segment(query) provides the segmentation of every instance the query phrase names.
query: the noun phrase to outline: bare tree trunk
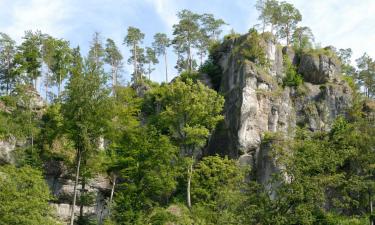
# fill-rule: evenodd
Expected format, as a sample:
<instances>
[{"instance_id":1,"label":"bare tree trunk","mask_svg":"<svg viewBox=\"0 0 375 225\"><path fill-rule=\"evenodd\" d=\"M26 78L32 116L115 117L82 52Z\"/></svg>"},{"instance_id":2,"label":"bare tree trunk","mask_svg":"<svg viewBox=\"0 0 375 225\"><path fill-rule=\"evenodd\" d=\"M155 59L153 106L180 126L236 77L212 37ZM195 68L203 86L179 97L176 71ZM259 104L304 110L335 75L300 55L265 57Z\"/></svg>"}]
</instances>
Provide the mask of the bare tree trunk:
<instances>
[{"instance_id":1,"label":"bare tree trunk","mask_svg":"<svg viewBox=\"0 0 375 225\"><path fill-rule=\"evenodd\" d=\"M164 55L165 66L166 78L166 83L168 83L168 73L167 58L167 53L165 50Z\"/></svg>"},{"instance_id":2,"label":"bare tree trunk","mask_svg":"<svg viewBox=\"0 0 375 225\"><path fill-rule=\"evenodd\" d=\"M188 71L191 72L192 68L191 52L191 48L189 43L188 48L188 66L187 64L188 68Z\"/></svg>"},{"instance_id":3,"label":"bare tree trunk","mask_svg":"<svg viewBox=\"0 0 375 225\"><path fill-rule=\"evenodd\" d=\"M369 197L370 209L370 225L375 225L373 217L373 206L372 195L373 194L369 193Z\"/></svg>"},{"instance_id":4,"label":"bare tree trunk","mask_svg":"<svg viewBox=\"0 0 375 225\"><path fill-rule=\"evenodd\" d=\"M200 55L200 66L202 66L203 62L203 51Z\"/></svg>"},{"instance_id":5,"label":"bare tree trunk","mask_svg":"<svg viewBox=\"0 0 375 225\"><path fill-rule=\"evenodd\" d=\"M83 216L83 208L84 206L82 202L82 196L86 195L85 194L85 189L86 181L84 176L82 177L81 188L81 193L80 198L81 196L80 205L80 218L84 217Z\"/></svg>"},{"instance_id":6,"label":"bare tree trunk","mask_svg":"<svg viewBox=\"0 0 375 225\"><path fill-rule=\"evenodd\" d=\"M193 163L195 162L191 162L191 163L188 169L188 175L187 190L187 205L190 210L191 207L191 181L193 169Z\"/></svg>"},{"instance_id":7,"label":"bare tree trunk","mask_svg":"<svg viewBox=\"0 0 375 225\"><path fill-rule=\"evenodd\" d=\"M46 75L45 88L45 96L46 102L48 99L48 81L49 75L48 77L49 72L49 70Z\"/></svg>"},{"instance_id":8,"label":"bare tree trunk","mask_svg":"<svg viewBox=\"0 0 375 225\"><path fill-rule=\"evenodd\" d=\"M8 96L10 93L10 76L9 78L10 74L10 61L8 57L7 64L7 73L8 71L7 76L8 76L7 83L7 89L6 91ZM9 58L9 55L8 56Z\"/></svg>"},{"instance_id":9,"label":"bare tree trunk","mask_svg":"<svg viewBox=\"0 0 375 225\"><path fill-rule=\"evenodd\" d=\"M109 203L111 205L113 200L114 192L116 183L116 179L117 179L116 175L113 175L113 178L111 191Z\"/></svg>"},{"instance_id":10,"label":"bare tree trunk","mask_svg":"<svg viewBox=\"0 0 375 225\"><path fill-rule=\"evenodd\" d=\"M149 80L151 80L151 75L150 77L151 73L151 63L149 63L148 67L149 65L148 71L149 75L148 73L149 77Z\"/></svg>"},{"instance_id":11,"label":"bare tree trunk","mask_svg":"<svg viewBox=\"0 0 375 225\"><path fill-rule=\"evenodd\" d=\"M115 92L116 80L116 71L115 66L112 65L112 88L113 96L115 96Z\"/></svg>"},{"instance_id":12,"label":"bare tree trunk","mask_svg":"<svg viewBox=\"0 0 375 225\"><path fill-rule=\"evenodd\" d=\"M75 180L74 189L73 198L73 202L71 210L71 216L70 225L73 225L74 223L74 214L76 202L77 194L77 187L79 179L79 175L81 159L81 152L82 151L78 150L77 155L77 164Z\"/></svg>"},{"instance_id":13,"label":"bare tree trunk","mask_svg":"<svg viewBox=\"0 0 375 225\"><path fill-rule=\"evenodd\" d=\"M137 74L138 76L137 71L137 54L136 49L136 45L134 42L133 46L133 50L134 62L134 74L136 80L137 78Z\"/></svg>"}]
</instances>

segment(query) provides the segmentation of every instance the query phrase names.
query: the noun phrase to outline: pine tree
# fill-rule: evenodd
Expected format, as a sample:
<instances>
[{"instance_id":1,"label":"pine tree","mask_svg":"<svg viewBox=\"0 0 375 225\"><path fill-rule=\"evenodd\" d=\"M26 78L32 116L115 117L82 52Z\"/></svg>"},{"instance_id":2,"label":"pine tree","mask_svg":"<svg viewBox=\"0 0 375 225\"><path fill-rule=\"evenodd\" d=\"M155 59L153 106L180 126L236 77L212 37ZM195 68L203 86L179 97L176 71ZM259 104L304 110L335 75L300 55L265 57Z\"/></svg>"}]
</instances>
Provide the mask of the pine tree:
<instances>
[{"instance_id":1,"label":"pine tree","mask_svg":"<svg viewBox=\"0 0 375 225\"><path fill-rule=\"evenodd\" d=\"M122 66L122 61L123 57L120 51L113 40L108 38L106 42L105 55L105 59L104 57L105 62L109 64L111 66L112 82L112 93L115 94L115 88L117 85L117 81L119 72Z\"/></svg>"},{"instance_id":2,"label":"pine tree","mask_svg":"<svg viewBox=\"0 0 375 225\"><path fill-rule=\"evenodd\" d=\"M159 56L163 55L164 56L165 70L165 74L166 80L164 81L168 82L168 73L167 54L167 49L170 45L171 44L171 40L168 38L166 34L162 33L158 33L154 35L154 41L152 44L153 48L154 48L157 55Z\"/></svg>"},{"instance_id":3,"label":"pine tree","mask_svg":"<svg viewBox=\"0 0 375 225\"><path fill-rule=\"evenodd\" d=\"M129 26L131 27L128 27L127 34L125 38L123 43L127 45L129 47L131 47L132 57L133 67L134 69L133 74L133 78L135 82L143 80L142 79L142 73L137 69L139 68L138 63L140 62L139 57L140 53L139 52L140 46L139 48L140 42L141 44L143 40L145 35L138 28Z\"/></svg>"}]
</instances>

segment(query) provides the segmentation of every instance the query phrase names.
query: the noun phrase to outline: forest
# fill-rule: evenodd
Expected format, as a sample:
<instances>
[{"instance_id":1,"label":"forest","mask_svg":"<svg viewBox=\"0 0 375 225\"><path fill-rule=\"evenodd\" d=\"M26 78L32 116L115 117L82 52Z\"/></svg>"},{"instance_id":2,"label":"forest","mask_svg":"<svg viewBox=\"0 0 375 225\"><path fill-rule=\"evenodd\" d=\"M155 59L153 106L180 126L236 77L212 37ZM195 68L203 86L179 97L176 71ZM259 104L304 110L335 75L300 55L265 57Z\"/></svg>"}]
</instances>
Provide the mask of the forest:
<instances>
[{"instance_id":1,"label":"forest","mask_svg":"<svg viewBox=\"0 0 375 225\"><path fill-rule=\"evenodd\" d=\"M224 33L223 27L231 25L211 14L199 14L186 9L177 12L178 23L174 24L172 37L162 33L153 34L153 43L144 43L145 34L140 28L129 26L121 44L97 32L93 33L88 54L84 56L79 46L71 46L69 40L60 39L38 31L26 31L20 44L12 39L12 34L0 33L0 225L73 224L88 224L220 225L260 224L265 225L336 225L375 224L374 198L375 191L375 60L365 53L352 62L352 49L325 48L316 43L312 30L308 27L299 25L302 20L301 12L290 3L276 0L257 0L258 23L245 34L234 32ZM257 71L264 71L263 79L275 85L271 94L259 89L257 95L262 96L268 94L273 98L282 92L289 91L299 97L306 94L306 83L310 83L299 68L305 54L326 56L340 67L339 79L349 87L351 103L344 113L334 118L328 129L311 129L301 122L297 122L290 135L279 131L264 131L258 146L270 148L269 156L280 168L271 175L266 184L256 179L259 168L241 164L238 156L223 153L220 142L212 151L213 136L227 120L226 107L231 104L224 77L223 56L230 50L236 69L250 61ZM296 62L285 54L282 58L283 78L278 80L270 75L272 62L266 51L267 43L295 52ZM100 176L108 185L101 190L103 197L101 214L90 211L97 202L97 193L91 191ZM159 63L163 66L165 81L161 83L153 81L154 66ZM71 189L67 194L56 194L54 190L63 177ZM126 64L132 68L130 82L122 82L121 78ZM58 208L61 202L69 203L68 216L61 218ZM328 82L317 84L317 90L328 94L332 84ZM178 62L168 62L168 54L175 54ZM119 45L127 46L129 52L121 52ZM38 82L43 84L43 92L38 91Z\"/></svg>"}]
</instances>

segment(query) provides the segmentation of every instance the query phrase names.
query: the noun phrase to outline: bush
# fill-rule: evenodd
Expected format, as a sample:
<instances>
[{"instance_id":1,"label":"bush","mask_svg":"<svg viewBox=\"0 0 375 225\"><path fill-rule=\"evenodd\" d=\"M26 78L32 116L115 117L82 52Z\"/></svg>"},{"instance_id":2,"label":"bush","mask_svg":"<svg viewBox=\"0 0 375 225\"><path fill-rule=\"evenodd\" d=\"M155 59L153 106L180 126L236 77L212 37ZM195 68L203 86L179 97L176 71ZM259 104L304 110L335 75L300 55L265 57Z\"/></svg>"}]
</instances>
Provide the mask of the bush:
<instances>
[{"instance_id":1,"label":"bush","mask_svg":"<svg viewBox=\"0 0 375 225\"><path fill-rule=\"evenodd\" d=\"M220 66L216 64L215 64L214 60L209 58L200 68L200 72L203 73L207 74L210 78L214 89L217 91L218 91L220 87L222 74L222 70Z\"/></svg>"},{"instance_id":2,"label":"bush","mask_svg":"<svg viewBox=\"0 0 375 225\"><path fill-rule=\"evenodd\" d=\"M269 65L269 61L264 50L265 48L265 44L264 40L261 35L259 35L257 31L254 29L250 29L249 34L247 35L245 40L244 40L237 46L234 49L235 54L238 54L248 60L258 64L262 66L268 67Z\"/></svg>"},{"instance_id":3,"label":"bush","mask_svg":"<svg viewBox=\"0 0 375 225\"><path fill-rule=\"evenodd\" d=\"M284 77L283 82L283 87L287 86L292 87L297 87L303 83L303 79L301 75L297 73L296 67L292 64L291 60L289 59L287 55L284 55L283 59L284 63L284 67L286 76Z\"/></svg>"}]
</instances>

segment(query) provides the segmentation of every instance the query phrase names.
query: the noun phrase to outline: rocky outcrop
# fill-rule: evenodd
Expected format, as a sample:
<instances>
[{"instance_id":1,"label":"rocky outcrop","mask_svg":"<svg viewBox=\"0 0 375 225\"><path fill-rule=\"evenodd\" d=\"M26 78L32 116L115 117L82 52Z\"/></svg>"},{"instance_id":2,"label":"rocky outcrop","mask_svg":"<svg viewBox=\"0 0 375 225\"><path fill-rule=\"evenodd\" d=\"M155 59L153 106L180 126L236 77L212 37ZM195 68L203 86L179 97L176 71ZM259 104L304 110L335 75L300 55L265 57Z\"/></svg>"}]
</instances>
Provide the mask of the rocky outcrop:
<instances>
[{"instance_id":1,"label":"rocky outcrop","mask_svg":"<svg viewBox=\"0 0 375 225\"><path fill-rule=\"evenodd\" d=\"M55 199L51 204L56 210L58 217L63 221L69 221L74 191L74 180L71 176L75 172L69 171L62 161L51 160L45 163L45 172L46 180ZM85 203L83 203L83 211L84 215L89 217L94 220L99 222L103 221L104 217L108 215L108 199L110 194L111 186L109 181L105 176L97 175L93 178L88 180L84 190L81 185L77 185L77 195L78 203L75 209L75 215L79 215L80 208L80 204L79 200L82 193L85 193Z\"/></svg>"},{"instance_id":2,"label":"rocky outcrop","mask_svg":"<svg viewBox=\"0 0 375 225\"><path fill-rule=\"evenodd\" d=\"M345 82L339 79L338 65L334 63L330 57L322 55L315 57L308 55L302 56L298 70L303 72L305 83L299 87L282 87L282 79L285 75L283 65L283 54L281 48L274 43L267 42L266 54L270 62L269 68L263 68L255 63L234 54L232 50L236 44L236 40L229 43L223 43L225 47L221 54L219 63L223 70L220 91L225 97L224 115L225 119L218 127L211 138L207 150L207 154L217 154L228 155L234 158L238 158L241 164L249 164L255 171L256 179L262 183L267 183L271 174L279 168L269 156L269 145L261 145L265 132L276 132L286 137L293 137L296 126L307 127L312 130L328 130L334 119L340 115L345 115L347 110L351 105L352 97L350 88ZM296 63L296 56L291 49L284 48L283 52Z\"/></svg>"},{"instance_id":3,"label":"rocky outcrop","mask_svg":"<svg viewBox=\"0 0 375 225\"><path fill-rule=\"evenodd\" d=\"M338 60L323 54L311 53L304 53L301 57L298 72L303 75L304 80L311 83L316 84L323 84L327 82L332 81L337 78L340 72L340 66Z\"/></svg>"},{"instance_id":4,"label":"rocky outcrop","mask_svg":"<svg viewBox=\"0 0 375 225\"><path fill-rule=\"evenodd\" d=\"M16 147L16 141L14 137L11 137L6 140L0 140L0 165L3 164L7 164L11 163L11 164L15 163L15 161L14 154L13 154Z\"/></svg>"}]
</instances>

